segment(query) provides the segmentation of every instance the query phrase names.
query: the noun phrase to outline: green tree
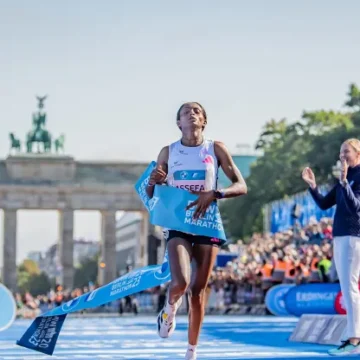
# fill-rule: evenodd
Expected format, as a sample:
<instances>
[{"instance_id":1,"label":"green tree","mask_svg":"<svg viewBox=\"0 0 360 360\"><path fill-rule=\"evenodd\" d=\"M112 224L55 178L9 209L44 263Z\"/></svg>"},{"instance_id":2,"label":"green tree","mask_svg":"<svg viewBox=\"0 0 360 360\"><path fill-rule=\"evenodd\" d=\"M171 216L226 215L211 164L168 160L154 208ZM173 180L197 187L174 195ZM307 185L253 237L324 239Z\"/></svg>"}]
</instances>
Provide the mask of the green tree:
<instances>
[{"instance_id":1,"label":"green tree","mask_svg":"<svg viewBox=\"0 0 360 360\"><path fill-rule=\"evenodd\" d=\"M77 287L82 288L80 287L88 286L89 282L91 282L95 283L97 279L98 265L98 257L93 257L95 258L88 259L84 259L81 263L79 267L75 270L74 279L74 286Z\"/></svg>"},{"instance_id":2,"label":"green tree","mask_svg":"<svg viewBox=\"0 0 360 360\"><path fill-rule=\"evenodd\" d=\"M32 275L33 274L39 274L40 272L39 268L37 263L32 260L28 259L25 259L22 264L19 265L19 271L27 272L28 273Z\"/></svg>"},{"instance_id":3,"label":"green tree","mask_svg":"<svg viewBox=\"0 0 360 360\"><path fill-rule=\"evenodd\" d=\"M51 281L46 273L42 272L39 274L30 276L28 283L29 291L33 296L41 295L42 294L46 294L51 288Z\"/></svg>"},{"instance_id":4,"label":"green tree","mask_svg":"<svg viewBox=\"0 0 360 360\"><path fill-rule=\"evenodd\" d=\"M272 119L266 123L256 145L257 149L261 149L264 153L256 162L251 171L251 175L246 179L248 187L248 194L242 198L228 200L222 204L222 210L223 216L226 221L226 233L233 238L246 237L257 231L262 231L263 223L263 215L262 210L265 204L305 190L306 186L301 178L301 171L306 166L312 166L319 182L325 183L330 180L332 167L336 161L341 143L349 137L357 137L360 130L360 102L359 91L355 85L351 84L346 105L352 108L352 112L341 113L343 112L321 110L317 111L304 111L300 120L294 123L288 123L285 118L278 121Z\"/></svg>"},{"instance_id":5,"label":"green tree","mask_svg":"<svg viewBox=\"0 0 360 360\"><path fill-rule=\"evenodd\" d=\"M273 119L268 122L265 125L258 141L256 145L256 149L268 150L272 146L276 143L282 142L285 134L287 130L287 123L286 119L281 119L279 122Z\"/></svg>"},{"instance_id":6,"label":"green tree","mask_svg":"<svg viewBox=\"0 0 360 360\"><path fill-rule=\"evenodd\" d=\"M31 276L28 272L22 271L18 271L18 275L17 280L19 291L22 293L26 293L24 292L29 291L29 285L28 287L29 280Z\"/></svg>"},{"instance_id":7,"label":"green tree","mask_svg":"<svg viewBox=\"0 0 360 360\"><path fill-rule=\"evenodd\" d=\"M45 294L49 291L51 287L50 280L46 273L40 271L37 264L31 260L26 259L18 268L18 287L21 293L29 292L33 295L36 296L41 294Z\"/></svg>"},{"instance_id":8,"label":"green tree","mask_svg":"<svg viewBox=\"0 0 360 360\"><path fill-rule=\"evenodd\" d=\"M352 129L354 126L353 122L351 118L352 113L344 113L331 111L319 110L321 111L310 112L304 111L302 118L306 122L305 125L307 131L313 134L318 136L330 131L337 129L340 127L344 128L348 130Z\"/></svg>"},{"instance_id":9,"label":"green tree","mask_svg":"<svg viewBox=\"0 0 360 360\"><path fill-rule=\"evenodd\" d=\"M351 108L358 110L360 109L360 91L356 84L351 84L347 95L348 95L348 99L345 103L345 105Z\"/></svg>"}]
</instances>

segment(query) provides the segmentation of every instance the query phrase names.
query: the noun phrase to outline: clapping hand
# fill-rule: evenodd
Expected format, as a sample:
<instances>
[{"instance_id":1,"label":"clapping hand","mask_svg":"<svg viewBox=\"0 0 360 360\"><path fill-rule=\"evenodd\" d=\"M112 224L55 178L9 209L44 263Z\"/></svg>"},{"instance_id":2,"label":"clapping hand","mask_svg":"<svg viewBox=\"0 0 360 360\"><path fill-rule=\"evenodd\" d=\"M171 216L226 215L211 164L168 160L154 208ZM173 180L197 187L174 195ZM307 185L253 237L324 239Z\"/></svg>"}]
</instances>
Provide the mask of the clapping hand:
<instances>
[{"instance_id":1,"label":"clapping hand","mask_svg":"<svg viewBox=\"0 0 360 360\"><path fill-rule=\"evenodd\" d=\"M316 181L315 176L311 168L307 167L303 170L302 175L302 177L305 182L313 189L317 188L316 187Z\"/></svg>"},{"instance_id":2,"label":"clapping hand","mask_svg":"<svg viewBox=\"0 0 360 360\"><path fill-rule=\"evenodd\" d=\"M341 164L341 168L340 181L345 181L347 179L348 167L349 167L345 157L343 156L340 157Z\"/></svg>"}]
</instances>

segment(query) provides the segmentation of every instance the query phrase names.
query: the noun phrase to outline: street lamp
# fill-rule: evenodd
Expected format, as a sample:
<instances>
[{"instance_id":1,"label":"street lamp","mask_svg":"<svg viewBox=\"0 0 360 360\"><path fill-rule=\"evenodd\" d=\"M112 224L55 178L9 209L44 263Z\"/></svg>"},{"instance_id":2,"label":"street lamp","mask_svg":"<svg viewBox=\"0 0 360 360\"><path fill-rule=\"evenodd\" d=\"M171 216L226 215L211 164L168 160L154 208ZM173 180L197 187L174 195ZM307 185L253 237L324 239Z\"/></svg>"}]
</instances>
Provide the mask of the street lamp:
<instances>
[{"instance_id":1,"label":"street lamp","mask_svg":"<svg viewBox=\"0 0 360 360\"><path fill-rule=\"evenodd\" d=\"M332 173L335 178L339 179L341 174L341 162L339 159L333 167L332 165Z\"/></svg>"}]
</instances>

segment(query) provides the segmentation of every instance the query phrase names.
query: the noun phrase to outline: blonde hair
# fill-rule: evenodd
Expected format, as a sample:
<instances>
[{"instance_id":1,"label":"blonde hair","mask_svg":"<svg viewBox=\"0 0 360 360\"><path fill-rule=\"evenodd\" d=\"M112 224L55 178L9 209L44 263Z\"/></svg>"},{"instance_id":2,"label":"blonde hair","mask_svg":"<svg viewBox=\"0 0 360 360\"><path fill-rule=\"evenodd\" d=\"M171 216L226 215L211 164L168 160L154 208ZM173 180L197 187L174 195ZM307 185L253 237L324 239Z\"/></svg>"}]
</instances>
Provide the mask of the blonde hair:
<instances>
[{"instance_id":1,"label":"blonde hair","mask_svg":"<svg viewBox=\"0 0 360 360\"><path fill-rule=\"evenodd\" d=\"M343 144L346 144L351 146L356 152L360 153L360 140L359 140L355 138L352 138L345 140Z\"/></svg>"}]
</instances>

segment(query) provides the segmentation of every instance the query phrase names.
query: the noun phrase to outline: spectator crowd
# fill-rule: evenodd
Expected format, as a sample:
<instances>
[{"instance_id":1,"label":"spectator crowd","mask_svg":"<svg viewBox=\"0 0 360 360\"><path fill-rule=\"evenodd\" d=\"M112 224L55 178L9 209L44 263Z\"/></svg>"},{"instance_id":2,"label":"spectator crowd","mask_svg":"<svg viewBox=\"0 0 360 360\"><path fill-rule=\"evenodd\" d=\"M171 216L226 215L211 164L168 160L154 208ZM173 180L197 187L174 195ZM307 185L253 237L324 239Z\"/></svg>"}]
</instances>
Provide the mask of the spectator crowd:
<instances>
[{"instance_id":1,"label":"spectator crowd","mask_svg":"<svg viewBox=\"0 0 360 360\"><path fill-rule=\"evenodd\" d=\"M293 229L274 234L263 234L255 233L247 244L240 240L235 244L229 246L231 252L239 254L236 259L228 262L224 268L216 268L212 275L209 285L209 292L208 307L217 309L227 309L233 305L259 304L264 302L264 298L269 288L275 285L283 283L294 284L326 282L332 282L337 280L334 265L332 261L332 219L325 218L318 221L311 219L309 224L304 229L295 224Z\"/></svg>"},{"instance_id":2,"label":"spectator crowd","mask_svg":"<svg viewBox=\"0 0 360 360\"><path fill-rule=\"evenodd\" d=\"M336 274L332 260L333 253L332 242L332 219L324 218L319 221L312 219L304 229L295 223L292 229L274 234L265 234L255 233L247 243L241 240L234 244L229 244L227 252L237 255L223 267L215 267L212 273L205 296L206 298L208 312L229 312L242 306L249 306L263 304L265 295L269 288L277 284L286 283L300 284L305 283L330 282L336 281ZM34 297L30 293L20 294L15 294L19 317L32 318L83 294L96 289L94 285L71 291L59 287L45 295ZM121 314L126 311L137 313L141 311L156 312L162 307L166 294L166 285L157 287L96 309L97 312L117 312ZM183 308L186 312L186 300Z\"/></svg>"}]
</instances>

